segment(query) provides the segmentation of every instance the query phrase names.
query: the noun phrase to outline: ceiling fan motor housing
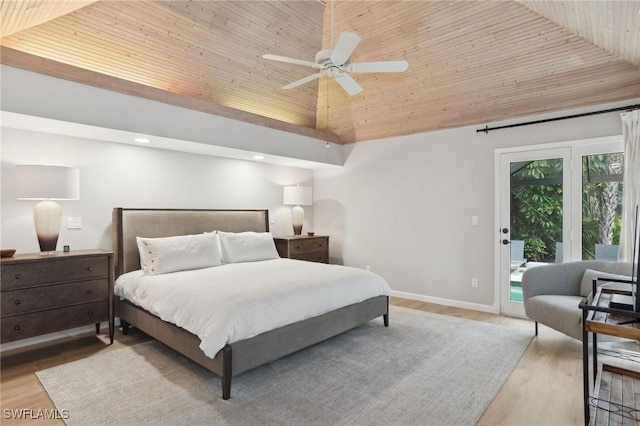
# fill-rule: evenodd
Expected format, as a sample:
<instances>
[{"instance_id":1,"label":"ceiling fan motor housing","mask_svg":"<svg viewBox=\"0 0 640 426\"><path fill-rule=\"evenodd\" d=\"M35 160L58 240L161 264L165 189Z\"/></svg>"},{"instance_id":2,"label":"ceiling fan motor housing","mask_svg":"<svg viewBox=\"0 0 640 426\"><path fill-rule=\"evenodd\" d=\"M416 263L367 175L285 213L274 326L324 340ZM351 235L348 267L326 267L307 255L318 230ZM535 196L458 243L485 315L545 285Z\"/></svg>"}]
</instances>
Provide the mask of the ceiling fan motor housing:
<instances>
[{"instance_id":1,"label":"ceiling fan motor housing","mask_svg":"<svg viewBox=\"0 0 640 426\"><path fill-rule=\"evenodd\" d=\"M331 55L334 49L325 49L318 52L315 57L315 61L320 67L325 68L336 67L342 64L334 64L331 59Z\"/></svg>"}]
</instances>

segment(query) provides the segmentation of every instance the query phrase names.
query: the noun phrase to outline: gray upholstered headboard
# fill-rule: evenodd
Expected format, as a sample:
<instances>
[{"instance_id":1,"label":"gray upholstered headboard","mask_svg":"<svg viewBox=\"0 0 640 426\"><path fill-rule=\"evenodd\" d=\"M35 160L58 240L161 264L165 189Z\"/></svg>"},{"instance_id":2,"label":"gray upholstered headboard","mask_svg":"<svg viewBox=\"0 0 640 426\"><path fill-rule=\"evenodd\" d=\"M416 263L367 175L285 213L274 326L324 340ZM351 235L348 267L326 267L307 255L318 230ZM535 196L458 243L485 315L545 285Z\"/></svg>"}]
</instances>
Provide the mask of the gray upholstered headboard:
<instances>
[{"instance_id":1,"label":"gray upholstered headboard","mask_svg":"<svg viewBox=\"0 0 640 426\"><path fill-rule=\"evenodd\" d=\"M268 210L204 210L160 209L138 209L114 208L112 220L113 248L116 254L116 277L124 273L140 269L140 260L136 241L136 237L162 237L195 234L217 230L229 232L240 232L244 231L265 232L269 230Z\"/></svg>"}]
</instances>

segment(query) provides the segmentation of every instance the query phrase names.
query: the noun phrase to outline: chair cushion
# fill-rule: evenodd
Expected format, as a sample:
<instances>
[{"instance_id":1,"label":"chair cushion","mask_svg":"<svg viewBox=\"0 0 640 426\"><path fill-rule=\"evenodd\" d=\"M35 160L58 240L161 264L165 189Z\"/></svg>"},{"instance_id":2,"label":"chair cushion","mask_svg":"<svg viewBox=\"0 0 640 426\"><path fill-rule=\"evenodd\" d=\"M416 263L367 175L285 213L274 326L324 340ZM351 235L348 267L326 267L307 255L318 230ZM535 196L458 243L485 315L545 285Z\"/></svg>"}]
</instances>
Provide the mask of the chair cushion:
<instances>
[{"instance_id":1,"label":"chair cushion","mask_svg":"<svg viewBox=\"0 0 640 426\"><path fill-rule=\"evenodd\" d=\"M578 308L583 297L579 296L551 295L539 295L527 299L524 304L526 315L531 319L539 322L578 340L582 340L582 310Z\"/></svg>"}]
</instances>

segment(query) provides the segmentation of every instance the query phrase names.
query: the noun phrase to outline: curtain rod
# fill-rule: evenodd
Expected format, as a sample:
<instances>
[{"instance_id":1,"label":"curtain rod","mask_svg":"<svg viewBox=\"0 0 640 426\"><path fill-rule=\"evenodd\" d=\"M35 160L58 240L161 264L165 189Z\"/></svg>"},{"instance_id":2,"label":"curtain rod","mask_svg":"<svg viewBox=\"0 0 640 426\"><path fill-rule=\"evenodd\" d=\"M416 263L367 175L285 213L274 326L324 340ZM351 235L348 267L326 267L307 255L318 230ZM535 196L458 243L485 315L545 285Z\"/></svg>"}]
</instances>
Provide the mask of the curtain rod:
<instances>
[{"instance_id":1,"label":"curtain rod","mask_svg":"<svg viewBox=\"0 0 640 426\"><path fill-rule=\"evenodd\" d=\"M488 127L487 124L484 128L476 129L477 133L483 132L487 135L489 131L523 126L543 123L561 120L576 118L600 114L618 111L631 111L636 109L640 109L640 104L632 105L604 110L591 112L572 115L553 118L539 120L520 123L508 125L493 127Z\"/></svg>"}]
</instances>

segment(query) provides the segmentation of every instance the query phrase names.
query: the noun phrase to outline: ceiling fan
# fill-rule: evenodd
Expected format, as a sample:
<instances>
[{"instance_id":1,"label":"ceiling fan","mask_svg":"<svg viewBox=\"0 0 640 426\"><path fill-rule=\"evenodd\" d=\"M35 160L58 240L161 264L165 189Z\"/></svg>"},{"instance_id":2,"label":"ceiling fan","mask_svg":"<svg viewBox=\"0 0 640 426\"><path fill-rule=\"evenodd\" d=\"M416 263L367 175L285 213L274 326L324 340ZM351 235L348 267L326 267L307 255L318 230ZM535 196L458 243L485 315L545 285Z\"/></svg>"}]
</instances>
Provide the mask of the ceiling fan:
<instances>
[{"instance_id":1,"label":"ceiling fan","mask_svg":"<svg viewBox=\"0 0 640 426\"><path fill-rule=\"evenodd\" d=\"M350 95L355 95L361 92L363 88L348 74L365 73L404 72L408 67L408 62L403 60L397 61L367 62L357 63L350 62L350 57L359 43L361 39L357 34L345 31L341 33L336 44L333 48L322 50L315 55L315 63L308 61L270 54L264 54L262 58L305 66L321 70L320 71L284 86L283 89L292 89L301 85L317 79L324 75L334 78L339 85Z\"/></svg>"}]
</instances>

